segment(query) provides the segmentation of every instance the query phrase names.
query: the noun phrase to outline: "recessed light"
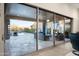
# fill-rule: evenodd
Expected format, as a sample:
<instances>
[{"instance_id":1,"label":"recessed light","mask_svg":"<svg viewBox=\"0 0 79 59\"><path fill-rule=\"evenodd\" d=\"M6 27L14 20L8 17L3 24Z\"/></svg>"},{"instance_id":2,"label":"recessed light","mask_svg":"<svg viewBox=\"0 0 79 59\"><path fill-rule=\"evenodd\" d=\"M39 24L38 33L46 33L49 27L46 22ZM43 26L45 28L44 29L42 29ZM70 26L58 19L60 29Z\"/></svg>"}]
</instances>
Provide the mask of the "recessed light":
<instances>
[{"instance_id":1,"label":"recessed light","mask_svg":"<svg viewBox=\"0 0 79 59\"><path fill-rule=\"evenodd\" d=\"M47 23L48 22L51 20L47 19Z\"/></svg>"}]
</instances>

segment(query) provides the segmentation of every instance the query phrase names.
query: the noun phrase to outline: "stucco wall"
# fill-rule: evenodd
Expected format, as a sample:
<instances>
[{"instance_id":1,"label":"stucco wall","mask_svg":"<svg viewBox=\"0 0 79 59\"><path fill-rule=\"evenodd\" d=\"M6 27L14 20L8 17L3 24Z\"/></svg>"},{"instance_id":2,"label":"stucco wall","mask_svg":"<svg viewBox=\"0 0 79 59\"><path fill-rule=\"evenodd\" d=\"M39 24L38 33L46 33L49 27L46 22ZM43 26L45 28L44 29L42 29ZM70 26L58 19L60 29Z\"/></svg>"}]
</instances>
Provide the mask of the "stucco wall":
<instances>
[{"instance_id":1,"label":"stucco wall","mask_svg":"<svg viewBox=\"0 0 79 59\"><path fill-rule=\"evenodd\" d=\"M70 4L66 4L62 3L64 4L58 3L29 3L32 5L36 6L49 10L53 11L60 14L68 16L73 18L73 27L72 32L76 32L79 31L79 26L78 28L79 23L77 22L79 22L78 13L78 9L74 7L69 5Z\"/></svg>"},{"instance_id":2,"label":"stucco wall","mask_svg":"<svg viewBox=\"0 0 79 59\"><path fill-rule=\"evenodd\" d=\"M1 4L0 2L0 56L3 55L4 55L4 41L2 40L2 36L4 32L3 29L4 31L4 4Z\"/></svg>"}]
</instances>

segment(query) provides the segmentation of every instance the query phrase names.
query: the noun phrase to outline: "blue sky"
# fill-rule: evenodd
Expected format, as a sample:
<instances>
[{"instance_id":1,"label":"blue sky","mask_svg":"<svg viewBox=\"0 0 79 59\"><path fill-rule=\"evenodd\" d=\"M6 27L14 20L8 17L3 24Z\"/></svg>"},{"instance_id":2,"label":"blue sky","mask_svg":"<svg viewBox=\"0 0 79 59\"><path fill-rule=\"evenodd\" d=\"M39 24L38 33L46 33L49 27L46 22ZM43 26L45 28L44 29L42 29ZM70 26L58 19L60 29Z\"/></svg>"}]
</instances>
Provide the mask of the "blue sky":
<instances>
[{"instance_id":1,"label":"blue sky","mask_svg":"<svg viewBox=\"0 0 79 59\"><path fill-rule=\"evenodd\" d=\"M10 19L10 25L16 25L20 26L27 27L31 26L34 22L29 21L25 21L19 20Z\"/></svg>"}]
</instances>

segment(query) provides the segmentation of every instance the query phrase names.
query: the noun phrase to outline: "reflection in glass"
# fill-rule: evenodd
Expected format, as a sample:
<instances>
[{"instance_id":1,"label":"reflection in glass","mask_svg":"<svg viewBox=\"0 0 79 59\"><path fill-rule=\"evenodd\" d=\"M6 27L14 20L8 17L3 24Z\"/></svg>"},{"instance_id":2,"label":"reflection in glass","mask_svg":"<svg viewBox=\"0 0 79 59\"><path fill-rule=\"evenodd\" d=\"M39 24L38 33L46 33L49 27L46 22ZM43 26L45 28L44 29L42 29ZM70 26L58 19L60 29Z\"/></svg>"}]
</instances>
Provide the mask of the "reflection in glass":
<instances>
[{"instance_id":1,"label":"reflection in glass","mask_svg":"<svg viewBox=\"0 0 79 59\"><path fill-rule=\"evenodd\" d=\"M71 24L71 20L67 18L65 18L65 41L69 41L69 35L71 32L71 26L72 28Z\"/></svg>"},{"instance_id":2,"label":"reflection in glass","mask_svg":"<svg viewBox=\"0 0 79 59\"><path fill-rule=\"evenodd\" d=\"M55 40L55 45L58 45L64 42L64 17L58 15L54 15L54 24L55 28L54 28Z\"/></svg>"},{"instance_id":3,"label":"reflection in glass","mask_svg":"<svg viewBox=\"0 0 79 59\"><path fill-rule=\"evenodd\" d=\"M53 46L53 14L48 12L46 12L42 10L40 10L39 13L39 24L38 22L39 28L38 27L39 34L38 45L38 49L42 49L48 47Z\"/></svg>"},{"instance_id":4,"label":"reflection in glass","mask_svg":"<svg viewBox=\"0 0 79 59\"><path fill-rule=\"evenodd\" d=\"M36 9L25 5L13 3L9 3L11 4L6 4L7 8L6 9L6 13L7 15L16 16L25 17L30 18L34 18L35 20L36 16L35 13L36 15Z\"/></svg>"}]
</instances>

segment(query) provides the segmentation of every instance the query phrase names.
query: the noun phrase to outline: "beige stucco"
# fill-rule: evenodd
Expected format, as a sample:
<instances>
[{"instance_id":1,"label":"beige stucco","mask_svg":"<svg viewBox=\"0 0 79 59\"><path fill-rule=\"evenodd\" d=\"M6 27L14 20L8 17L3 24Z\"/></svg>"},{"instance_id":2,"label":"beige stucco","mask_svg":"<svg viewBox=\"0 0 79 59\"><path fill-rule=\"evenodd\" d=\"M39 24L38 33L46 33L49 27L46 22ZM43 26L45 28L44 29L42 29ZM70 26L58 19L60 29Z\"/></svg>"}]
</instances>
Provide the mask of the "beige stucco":
<instances>
[{"instance_id":1,"label":"beige stucco","mask_svg":"<svg viewBox=\"0 0 79 59\"><path fill-rule=\"evenodd\" d=\"M69 4L67 4L61 3L63 4L59 3L29 3L32 5L40 7L45 9L50 10L63 15L68 16L73 18L73 25L72 32L78 32L79 30L79 26L78 28L79 22L78 24L79 20L78 13L78 9L74 7Z\"/></svg>"},{"instance_id":2,"label":"beige stucco","mask_svg":"<svg viewBox=\"0 0 79 59\"><path fill-rule=\"evenodd\" d=\"M4 40L2 40L2 35L4 35L4 4L1 4L0 2L0 56L3 55L4 55Z\"/></svg>"}]
</instances>

